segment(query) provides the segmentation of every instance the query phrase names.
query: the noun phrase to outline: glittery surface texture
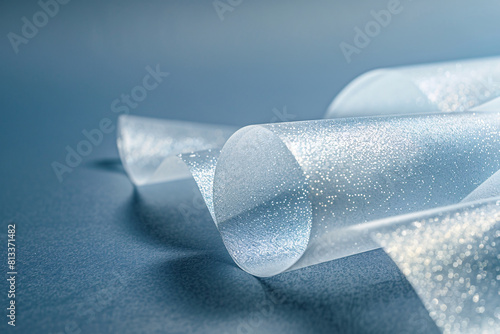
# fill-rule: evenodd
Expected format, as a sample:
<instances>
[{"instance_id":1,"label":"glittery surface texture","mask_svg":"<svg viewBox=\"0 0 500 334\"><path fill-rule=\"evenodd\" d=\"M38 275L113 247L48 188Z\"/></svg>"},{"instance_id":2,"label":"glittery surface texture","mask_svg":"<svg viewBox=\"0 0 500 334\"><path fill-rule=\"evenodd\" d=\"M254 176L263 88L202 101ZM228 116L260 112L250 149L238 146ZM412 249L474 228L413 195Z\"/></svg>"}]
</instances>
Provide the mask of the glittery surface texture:
<instances>
[{"instance_id":1,"label":"glittery surface texture","mask_svg":"<svg viewBox=\"0 0 500 334\"><path fill-rule=\"evenodd\" d=\"M377 70L366 73L347 86L330 105L326 120L255 125L237 130L229 127L124 116L119 118L118 149L125 169L136 186L193 176L230 255L242 269L256 276L269 276L327 261L365 252L382 246L409 280L438 327L445 333L498 333L500 320L500 112L500 58L485 59Z\"/></svg>"},{"instance_id":2,"label":"glittery surface texture","mask_svg":"<svg viewBox=\"0 0 500 334\"><path fill-rule=\"evenodd\" d=\"M148 118L126 115L122 115L119 119L117 133L117 144L123 165L134 184L141 185L169 181L192 176L185 164L178 158L179 154L222 147L225 142L236 129L228 126L213 125Z\"/></svg>"},{"instance_id":3,"label":"glittery surface texture","mask_svg":"<svg viewBox=\"0 0 500 334\"><path fill-rule=\"evenodd\" d=\"M496 112L500 110L500 58L485 58L472 60L437 63L371 71L357 78L351 83L337 96L328 109L327 118L359 116L408 113L439 112L482 111Z\"/></svg>"},{"instance_id":4,"label":"glittery surface texture","mask_svg":"<svg viewBox=\"0 0 500 334\"><path fill-rule=\"evenodd\" d=\"M216 222L213 206L213 181L218 157L221 151L217 149L212 149L208 150L182 154L179 157L185 162L198 186L209 211L215 223Z\"/></svg>"},{"instance_id":5,"label":"glittery surface texture","mask_svg":"<svg viewBox=\"0 0 500 334\"><path fill-rule=\"evenodd\" d=\"M496 199L439 213L419 219L411 220L407 223L388 227L388 231L375 233L374 236L401 269L418 294L434 320L444 333L498 333L500 326L500 200Z\"/></svg>"},{"instance_id":6,"label":"glittery surface texture","mask_svg":"<svg viewBox=\"0 0 500 334\"><path fill-rule=\"evenodd\" d=\"M377 247L372 241L364 239L350 231L351 226L365 222L458 203L500 169L500 115L492 113L454 113L410 116L358 118L285 123L246 127L231 137L222 150L216 167L213 189L215 218L227 248L237 263L244 269L258 276L270 276L280 272L362 252Z\"/></svg>"}]
</instances>

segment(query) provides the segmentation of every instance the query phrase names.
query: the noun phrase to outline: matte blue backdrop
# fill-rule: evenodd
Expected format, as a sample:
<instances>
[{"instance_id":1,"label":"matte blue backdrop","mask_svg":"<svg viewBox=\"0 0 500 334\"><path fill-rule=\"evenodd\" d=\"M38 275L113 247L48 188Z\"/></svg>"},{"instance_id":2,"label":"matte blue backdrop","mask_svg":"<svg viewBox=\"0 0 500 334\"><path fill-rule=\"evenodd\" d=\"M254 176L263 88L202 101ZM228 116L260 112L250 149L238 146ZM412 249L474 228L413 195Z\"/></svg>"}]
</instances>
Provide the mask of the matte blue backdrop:
<instances>
[{"instance_id":1,"label":"matte blue backdrop","mask_svg":"<svg viewBox=\"0 0 500 334\"><path fill-rule=\"evenodd\" d=\"M3 0L0 4L0 52L2 61L0 143L0 230L2 271L7 272L6 259L7 225L12 220L17 226L18 267L16 328L7 327L7 316L0 314L0 332L41 333L226 333L437 332L436 328L409 284L388 257L379 250L265 279L254 278L238 269L229 257L192 180L134 189L120 167L113 133L105 135L101 144L92 147L89 155L59 182L51 166L54 161L64 163L67 145L74 149L85 138L81 131L95 129L104 117L116 122L112 104L124 94L129 94L143 83L147 65L170 74L130 110L137 115L236 125L284 120L302 120L322 117L327 105L347 82L372 68L500 54L498 1L418 1L402 0L390 23L379 31L348 63L339 46L342 41L353 45L356 26L362 29L373 19L371 11L387 10L389 1L223 1L221 18L211 1L69 1L44 23L37 1ZM40 26L36 35L13 48L11 31L22 39L23 16L32 23L34 14ZM7 308L7 280L0 280L0 310Z\"/></svg>"}]
</instances>

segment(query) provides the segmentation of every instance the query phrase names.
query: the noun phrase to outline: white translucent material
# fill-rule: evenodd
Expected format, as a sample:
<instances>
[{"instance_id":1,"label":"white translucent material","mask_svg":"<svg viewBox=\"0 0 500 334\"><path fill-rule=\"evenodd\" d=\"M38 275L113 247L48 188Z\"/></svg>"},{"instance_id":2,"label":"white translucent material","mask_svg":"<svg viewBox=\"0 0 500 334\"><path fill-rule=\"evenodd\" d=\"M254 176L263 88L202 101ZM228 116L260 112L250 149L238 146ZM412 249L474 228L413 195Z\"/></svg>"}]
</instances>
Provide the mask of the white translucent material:
<instances>
[{"instance_id":1,"label":"white translucent material","mask_svg":"<svg viewBox=\"0 0 500 334\"><path fill-rule=\"evenodd\" d=\"M117 142L120 156L125 169L134 184L141 185L156 183L191 177L189 170L183 162L178 158L178 154L221 147L236 129L228 126L214 125L149 118L126 115L121 115L118 121Z\"/></svg>"},{"instance_id":2,"label":"white translucent material","mask_svg":"<svg viewBox=\"0 0 500 334\"><path fill-rule=\"evenodd\" d=\"M478 187L465 198L464 198L463 202L468 202L500 196L500 170L492 176Z\"/></svg>"},{"instance_id":3,"label":"white translucent material","mask_svg":"<svg viewBox=\"0 0 500 334\"><path fill-rule=\"evenodd\" d=\"M404 219L365 227L364 231L372 229L374 238L379 242L400 268L414 288L437 325L445 333L498 333L500 325L500 203L498 199L451 208L444 208L438 213L422 213L418 218Z\"/></svg>"},{"instance_id":4,"label":"white translucent material","mask_svg":"<svg viewBox=\"0 0 500 334\"><path fill-rule=\"evenodd\" d=\"M238 131L225 144L216 163L213 191L213 207L217 225L229 252L241 268L257 276L266 276L369 250L378 247L371 239L353 231L351 227L369 221L458 203L500 169L500 114L453 113L398 117L382 117L311 121L249 126Z\"/></svg>"},{"instance_id":5,"label":"white translucent material","mask_svg":"<svg viewBox=\"0 0 500 334\"><path fill-rule=\"evenodd\" d=\"M189 167L190 171L198 186L209 211L215 223L215 218L213 206L213 182L217 160L221 151L217 149L211 149L190 153L182 154L181 158L184 162Z\"/></svg>"},{"instance_id":6,"label":"white translucent material","mask_svg":"<svg viewBox=\"0 0 500 334\"><path fill-rule=\"evenodd\" d=\"M331 118L359 116L436 112L477 111L498 112L500 108L500 57L427 64L403 67L373 70L366 73L357 78L344 88L329 106L326 117Z\"/></svg>"},{"instance_id":7,"label":"white translucent material","mask_svg":"<svg viewBox=\"0 0 500 334\"><path fill-rule=\"evenodd\" d=\"M118 146L124 167L135 184L142 185L193 176L197 183L228 250L240 267L256 276L266 276L365 251L378 247L371 237L357 228L368 222L457 203L473 201L499 195L499 130L500 115L494 112L500 107L500 57L372 71L357 79L342 91L329 108L327 117L416 113L420 115L392 117L370 117L260 125L245 127L232 135L235 129L229 127L124 116L119 119ZM479 110L477 114L469 112L446 114L434 112Z\"/></svg>"},{"instance_id":8,"label":"white translucent material","mask_svg":"<svg viewBox=\"0 0 500 334\"><path fill-rule=\"evenodd\" d=\"M172 163L179 156L189 166L230 254L240 267L256 276L266 276L366 251L379 247L370 236L357 228L363 223L494 195L500 168L500 113L455 113L408 116L371 117L258 125L245 127L229 138L221 152L216 146L222 146L232 129L222 132L219 142L207 140L217 129L201 126L201 139L194 142L178 140L198 129L190 124L153 120L128 116L120 118L119 145L124 165L136 184L172 179ZM207 146L215 148L187 153Z\"/></svg>"},{"instance_id":9,"label":"white translucent material","mask_svg":"<svg viewBox=\"0 0 500 334\"><path fill-rule=\"evenodd\" d=\"M342 91L329 108L326 118L397 114L415 115L349 118L248 126L237 131L230 127L122 116L118 128L118 146L125 169L136 186L193 176L230 255L242 269L256 276L269 276L366 251L382 246L404 273L443 333L497 333L500 325L500 113L500 57L372 71L358 78Z\"/></svg>"}]
</instances>

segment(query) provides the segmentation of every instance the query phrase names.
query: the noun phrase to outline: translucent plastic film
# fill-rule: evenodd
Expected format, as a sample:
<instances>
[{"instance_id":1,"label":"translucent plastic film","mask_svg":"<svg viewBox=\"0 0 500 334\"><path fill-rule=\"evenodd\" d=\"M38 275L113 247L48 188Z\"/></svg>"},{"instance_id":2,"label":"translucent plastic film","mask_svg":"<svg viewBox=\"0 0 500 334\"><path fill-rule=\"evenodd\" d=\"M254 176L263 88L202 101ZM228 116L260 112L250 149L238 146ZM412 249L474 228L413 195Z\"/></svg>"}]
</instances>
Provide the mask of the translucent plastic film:
<instances>
[{"instance_id":1,"label":"translucent plastic film","mask_svg":"<svg viewBox=\"0 0 500 334\"><path fill-rule=\"evenodd\" d=\"M360 116L411 113L469 111L488 111L496 112L500 110L500 58L487 58L471 60L428 64L395 68L373 70L366 73L357 78L344 88L334 100L328 109L326 117L330 118Z\"/></svg>"},{"instance_id":2,"label":"translucent plastic film","mask_svg":"<svg viewBox=\"0 0 500 334\"><path fill-rule=\"evenodd\" d=\"M379 247L369 236L354 227L366 222L458 203L500 169L500 114L452 113L397 117L382 117L311 121L251 126L239 130L228 140L217 159L213 184L213 215L228 251L241 268L257 276L270 276L285 271L362 252Z\"/></svg>"},{"instance_id":3,"label":"translucent plastic film","mask_svg":"<svg viewBox=\"0 0 500 334\"><path fill-rule=\"evenodd\" d=\"M500 325L500 201L498 198L481 203L449 209L445 208L440 213L422 214L416 218L399 220L386 223L368 224L364 230L374 230L373 237L379 242L400 268L414 288L439 328L445 333L498 333Z\"/></svg>"},{"instance_id":4,"label":"translucent plastic film","mask_svg":"<svg viewBox=\"0 0 500 334\"><path fill-rule=\"evenodd\" d=\"M440 329L446 333L494 333L500 326L500 231L500 58L492 58L372 71L355 80L340 93L330 107L325 120L254 125L237 130L230 127L122 116L118 127L118 145L123 164L134 184L142 185L193 176L230 255L242 269L256 276L269 276L315 264L383 247L412 284Z\"/></svg>"},{"instance_id":5,"label":"translucent plastic film","mask_svg":"<svg viewBox=\"0 0 500 334\"><path fill-rule=\"evenodd\" d=\"M137 185L171 179L172 166L179 166L186 177L188 171L175 154L207 147L215 148L180 155L191 171L230 253L243 269L255 275L266 276L365 251L378 247L369 236L352 227L370 221L452 204L496 196L498 191L499 149L500 115L493 113L487 114L459 113L412 116L359 118L272 124L245 127L234 134L225 145L221 153L219 149L232 131L221 132L217 127L202 126L204 140L178 142L179 135L191 136L188 130L199 131L189 124L129 117L120 118L119 143L120 151L126 167ZM219 131L219 141L211 142L205 138ZM136 164L146 162L146 167Z\"/></svg>"},{"instance_id":6,"label":"translucent plastic film","mask_svg":"<svg viewBox=\"0 0 500 334\"><path fill-rule=\"evenodd\" d=\"M500 196L500 170L483 183L467 196L462 202L468 202Z\"/></svg>"},{"instance_id":7,"label":"translucent plastic film","mask_svg":"<svg viewBox=\"0 0 500 334\"><path fill-rule=\"evenodd\" d=\"M137 185L156 183L191 177L189 170L183 162L178 158L178 154L222 147L225 142L237 129L227 126L194 123L124 115L119 118L117 133L117 142L120 155L123 165L133 183Z\"/></svg>"}]
</instances>

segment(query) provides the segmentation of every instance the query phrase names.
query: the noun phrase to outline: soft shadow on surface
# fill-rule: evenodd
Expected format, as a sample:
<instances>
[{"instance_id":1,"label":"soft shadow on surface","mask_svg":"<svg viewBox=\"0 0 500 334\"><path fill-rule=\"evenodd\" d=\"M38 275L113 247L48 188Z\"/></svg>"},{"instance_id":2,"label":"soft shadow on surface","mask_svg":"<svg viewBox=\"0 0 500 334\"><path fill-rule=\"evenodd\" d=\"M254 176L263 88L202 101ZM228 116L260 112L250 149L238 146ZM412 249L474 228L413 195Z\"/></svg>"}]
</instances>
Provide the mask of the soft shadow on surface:
<instances>
[{"instance_id":1,"label":"soft shadow on surface","mask_svg":"<svg viewBox=\"0 0 500 334\"><path fill-rule=\"evenodd\" d=\"M230 259L226 251L219 234L204 202L197 186L193 179L181 180L137 187L133 185L133 191L128 202L124 203L121 212L125 226L130 229L132 234L142 237L145 242L158 244L162 246L174 248L179 250L206 251L224 254L223 258ZM85 164L89 168L107 172L126 173L119 158L93 160Z\"/></svg>"},{"instance_id":2,"label":"soft shadow on surface","mask_svg":"<svg viewBox=\"0 0 500 334\"><path fill-rule=\"evenodd\" d=\"M247 312L248 306L264 298L265 294L258 278L248 274L234 265L223 262L213 256L207 255L196 255L162 263L157 267L158 271L163 273L162 283L169 292L170 297L172 297L170 288L175 287L176 293L191 310L200 314L216 315Z\"/></svg>"},{"instance_id":3,"label":"soft shadow on surface","mask_svg":"<svg viewBox=\"0 0 500 334\"><path fill-rule=\"evenodd\" d=\"M427 311L409 283L399 269L382 249L372 251L282 274L274 277L263 279L263 285L268 293L282 294L286 297L282 307L291 311L302 309L301 316L309 319L312 332L323 333L382 333L386 332L397 333L440 333Z\"/></svg>"},{"instance_id":4,"label":"soft shadow on surface","mask_svg":"<svg viewBox=\"0 0 500 334\"><path fill-rule=\"evenodd\" d=\"M224 246L222 240L197 187L193 179L184 180L140 187L135 188L128 202L124 205L123 212L127 219L125 220L131 232L143 238L145 242L154 243L164 247L188 251L199 251L215 255L221 260L234 264Z\"/></svg>"},{"instance_id":5,"label":"soft shadow on surface","mask_svg":"<svg viewBox=\"0 0 500 334\"><path fill-rule=\"evenodd\" d=\"M126 173L119 158L110 158L106 159L99 159L90 161L84 164L85 166L89 168L96 169L104 171L125 174L126 176Z\"/></svg>"},{"instance_id":6,"label":"soft shadow on surface","mask_svg":"<svg viewBox=\"0 0 500 334\"><path fill-rule=\"evenodd\" d=\"M186 315L196 314L200 322L209 327L201 327L193 332L199 333L223 331L230 333L387 333L440 333L411 286L386 254L381 249L279 275L271 278L256 278L231 265L218 261L215 257L203 255L184 258L159 264L151 270L165 298L175 301Z\"/></svg>"},{"instance_id":7,"label":"soft shadow on surface","mask_svg":"<svg viewBox=\"0 0 500 334\"><path fill-rule=\"evenodd\" d=\"M177 305L171 316L177 319L174 324L160 323L156 325L177 328L178 332L201 333L385 333L389 332L406 333L440 333L409 283L389 257L381 250L372 251L267 278L256 278L237 267L228 254L217 230L193 180L185 180L136 188L120 212L130 233L139 236L146 243L152 243L178 254L178 258L153 264L140 279L155 292L148 291L160 306Z\"/></svg>"}]
</instances>

